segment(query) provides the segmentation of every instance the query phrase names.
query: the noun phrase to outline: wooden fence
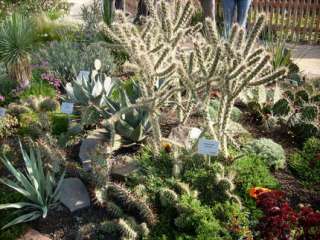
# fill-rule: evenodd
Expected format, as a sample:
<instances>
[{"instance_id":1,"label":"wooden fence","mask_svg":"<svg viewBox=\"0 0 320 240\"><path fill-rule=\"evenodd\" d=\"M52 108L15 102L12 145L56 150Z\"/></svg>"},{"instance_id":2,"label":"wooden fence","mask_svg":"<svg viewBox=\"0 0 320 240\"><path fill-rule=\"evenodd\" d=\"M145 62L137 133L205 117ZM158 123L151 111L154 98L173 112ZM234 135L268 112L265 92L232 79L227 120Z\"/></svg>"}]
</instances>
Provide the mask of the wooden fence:
<instances>
[{"instance_id":1,"label":"wooden fence","mask_svg":"<svg viewBox=\"0 0 320 240\"><path fill-rule=\"evenodd\" d=\"M320 0L253 0L248 20L249 26L255 21L259 13L265 13L267 17L267 32L292 42L305 42L311 44L320 44Z\"/></svg>"}]
</instances>

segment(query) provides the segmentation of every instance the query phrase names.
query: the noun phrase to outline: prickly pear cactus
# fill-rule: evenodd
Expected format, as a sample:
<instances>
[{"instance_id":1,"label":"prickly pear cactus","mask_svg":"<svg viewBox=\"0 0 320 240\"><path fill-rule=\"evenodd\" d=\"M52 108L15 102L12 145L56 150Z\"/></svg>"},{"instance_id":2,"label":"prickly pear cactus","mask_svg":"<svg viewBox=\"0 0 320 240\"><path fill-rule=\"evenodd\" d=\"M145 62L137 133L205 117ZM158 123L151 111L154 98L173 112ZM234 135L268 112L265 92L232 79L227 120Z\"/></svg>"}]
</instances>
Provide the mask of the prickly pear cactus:
<instances>
[{"instance_id":1,"label":"prickly pear cactus","mask_svg":"<svg viewBox=\"0 0 320 240\"><path fill-rule=\"evenodd\" d=\"M295 139L298 144L302 144L305 140L311 137L319 135L320 123L320 114L319 116L320 107L319 94L315 91L313 87L308 85L303 88L299 88L293 91L289 90L285 91L283 95L284 97L278 100L273 106L272 111L275 116L280 117L283 122L285 122L288 127L288 129L292 132Z\"/></svg>"}]
</instances>

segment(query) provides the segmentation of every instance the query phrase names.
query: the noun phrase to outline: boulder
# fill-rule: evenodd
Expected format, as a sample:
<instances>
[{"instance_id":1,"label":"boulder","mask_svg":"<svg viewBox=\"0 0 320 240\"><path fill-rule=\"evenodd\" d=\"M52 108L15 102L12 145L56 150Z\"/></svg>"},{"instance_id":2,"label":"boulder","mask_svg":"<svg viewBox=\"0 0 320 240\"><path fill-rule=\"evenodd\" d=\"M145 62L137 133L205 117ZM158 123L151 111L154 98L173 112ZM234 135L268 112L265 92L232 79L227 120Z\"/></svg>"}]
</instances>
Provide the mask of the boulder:
<instances>
[{"instance_id":1,"label":"boulder","mask_svg":"<svg viewBox=\"0 0 320 240\"><path fill-rule=\"evenodd\" d=\"M90 198L87 190L85 186L82 181L78 178L65 178L61 186L61 191L59 200L72 212L74 212L83 208L89 207L90 205Z\"/></svg>"}]
</instances>

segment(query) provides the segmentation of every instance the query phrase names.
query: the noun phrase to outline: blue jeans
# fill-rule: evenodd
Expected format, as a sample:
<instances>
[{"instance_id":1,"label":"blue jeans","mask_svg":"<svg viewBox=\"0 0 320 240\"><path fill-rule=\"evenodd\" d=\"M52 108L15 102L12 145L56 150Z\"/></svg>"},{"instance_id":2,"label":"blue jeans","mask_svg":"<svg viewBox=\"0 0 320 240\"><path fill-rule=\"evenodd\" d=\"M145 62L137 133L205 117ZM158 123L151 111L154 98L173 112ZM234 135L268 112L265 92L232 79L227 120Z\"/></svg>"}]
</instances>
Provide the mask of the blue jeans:
<instances>
[{"instance_id":1,"label":"blue jeans","mask_svg":"<svg viewBox=\"0 0 320 240\"><path fill-rule=\"evenodd\" d=\"M225 35L228 36L230 32L233 22L234 17L236 12L235 9L237 9L237 22L240 26L245 27L247 19L248 13L252 0L224 0L222 1L223 5L224 18L225 30Z\"/></svg>"}]
</instances>

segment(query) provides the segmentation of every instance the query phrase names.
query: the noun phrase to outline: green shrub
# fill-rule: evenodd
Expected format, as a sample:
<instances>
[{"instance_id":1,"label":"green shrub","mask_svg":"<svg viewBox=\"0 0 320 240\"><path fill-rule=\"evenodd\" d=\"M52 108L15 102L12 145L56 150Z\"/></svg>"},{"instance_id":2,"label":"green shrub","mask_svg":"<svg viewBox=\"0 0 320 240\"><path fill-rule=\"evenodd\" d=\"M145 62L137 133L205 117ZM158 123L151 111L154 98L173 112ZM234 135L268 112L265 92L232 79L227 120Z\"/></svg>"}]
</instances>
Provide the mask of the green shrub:
<instances>
[{"instance_id":1,"label":"green shrub","mask_svg":"<svg viewBox=\"0 0 320 240\"><path fill-rule=\"evenodd\" d=\"M102 64L102 69L100 70L108 76L114 68L113 58L108 48L104 42L99 42L88 45L83 44L74 42L67 41L63 41L59 42L56 41L51 43L49 48L43 49L40 53L39 59L42 61L48 61L50 70L51 70L59 74L62 79L67 82L74 80L80 71L91 71L94 61L97 59L101 60Z\"/></svg>"},{"instance_id":2,"label":"green shrub","mask_svg":"<svg viewBox=\"0 0 320 240\"><path fill-rule=\"evenodd\" d=\"M69 116L63 113L53 113L50 115L51 127L52 134L56 135L60 135L60 134L68 131L69 125Z\"/></svg>"},{"instance_id":3,"label":"green shrub","mask_svg":"<svg viewBox=\"0 0 320 240\"><path fill-rule=\"evenodd\" d=\"M256 139L251 142L247 145L245 146L245 150L246 152L256 154L262 158L270 168L281 169L279 168L284 168L286 159L284 150L281 145L277 144L273 140L265 138L260 138L262 139Z\"/></svg>"},{"instance_id":4,"label":"green shrub","mask_svg":"<svg viewBox=\"0 0 320 240\"><path fill-rule=\"evenodd\" d=\"M39 96L55 98L57 94L56 91L53 86L52 86L47 82L37 78L38 77L34 77L29 88L24 91L19 95L20 99L26 99L31 96Z\"/></svg>"},{"instance_id":5,"label":"green shrub","mask_svg":"<svg viewBox=\"0 0 320 240\"><path fill-rule=\"evenodd\" d=\"M293 154L289 159L288 164L291 171L297 176L303 180L311 182L319 182L320 180L320 139L318 138L309 138L305 143L302 151Z\"/></svg>"},{"instance_id":6,"label":"green shrub","mask_svg":"<svg viewBox=\"0 0 320 240\"><path fill-rule=\"evenodd\" d=\"M261 157L253 154L248 154L236 160L231 167L237 174L235 179L235 183L237 187L237 190L242 197L245 198L248 196L248 190L253 187L264 187L272 189L280 187L277 181L271 174L267 165Z\"/></svg>"}]
</instances>

